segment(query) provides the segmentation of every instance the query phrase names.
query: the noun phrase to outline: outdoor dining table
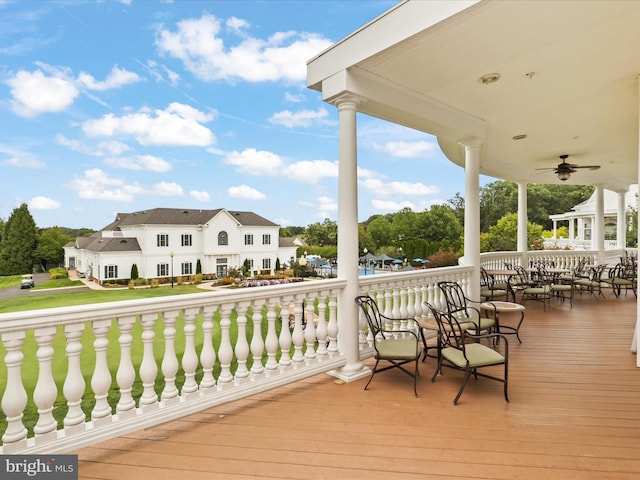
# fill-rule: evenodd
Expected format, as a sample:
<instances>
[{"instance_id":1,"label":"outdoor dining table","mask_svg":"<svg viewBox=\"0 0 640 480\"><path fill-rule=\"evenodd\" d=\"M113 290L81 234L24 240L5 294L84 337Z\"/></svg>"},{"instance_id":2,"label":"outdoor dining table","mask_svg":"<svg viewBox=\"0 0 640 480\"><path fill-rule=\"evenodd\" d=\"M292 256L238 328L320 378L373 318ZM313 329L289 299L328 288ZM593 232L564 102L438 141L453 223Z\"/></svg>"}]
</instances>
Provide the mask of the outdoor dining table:
<instances>
[{"instance_id":1,"label":"outdoor dining table","mask_svg":"<svg viewBox=\"0 0 640 480\"><path fill-rule=\"evenodd\" d=\"M493 312L495 323L496 332L500 334L506 335L510 334L515 336L521 344L522 342L519 336L519 331L524 319L525 307L519 303L500 301L494 301L488 302L488 301L480 304L481 309L488 312ZM500 324L500 313L520 313L520 317L516 326Z\"/></svg>"}]
</instances>

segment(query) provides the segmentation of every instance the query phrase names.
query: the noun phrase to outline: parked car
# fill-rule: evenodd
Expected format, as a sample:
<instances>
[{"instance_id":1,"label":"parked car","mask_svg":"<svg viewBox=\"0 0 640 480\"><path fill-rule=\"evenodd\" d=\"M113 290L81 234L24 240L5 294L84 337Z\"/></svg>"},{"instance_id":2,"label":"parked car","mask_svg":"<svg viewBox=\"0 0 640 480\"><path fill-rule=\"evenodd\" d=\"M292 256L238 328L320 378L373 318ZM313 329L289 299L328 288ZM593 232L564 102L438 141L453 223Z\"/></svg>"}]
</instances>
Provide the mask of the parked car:
<instances>
[{"instance_id":1,"label":"parked car","mask_svg":"<svg viewBox=\"0 0 640 480\"><path fill-rule=\"evenodd\" d=\"M32 274L26 274L22 276L21 285L21 289L29 288L33 288L35 285L34 279Z\"/></svg>"}]
</instances>

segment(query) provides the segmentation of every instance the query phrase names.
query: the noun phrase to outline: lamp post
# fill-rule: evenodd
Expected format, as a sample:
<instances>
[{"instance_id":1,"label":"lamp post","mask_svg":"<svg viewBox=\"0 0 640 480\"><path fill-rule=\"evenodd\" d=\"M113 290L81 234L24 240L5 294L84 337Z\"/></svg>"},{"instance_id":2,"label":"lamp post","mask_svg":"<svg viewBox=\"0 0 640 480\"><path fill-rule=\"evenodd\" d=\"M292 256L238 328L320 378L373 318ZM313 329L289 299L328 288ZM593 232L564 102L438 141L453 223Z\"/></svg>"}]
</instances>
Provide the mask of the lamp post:
<instances>
[{"instance_id":1,"label":"lamp post","mask_svg":"<svg viewBox=\"0 0 640 480\"><path fill-rule=\"evenodd\" d=\"M173 264L174 253L173 250L170 254L171 260L171 288L175 287L174 286L174 278L173 273L174 275Z\"/></svg>"}]
</instances>

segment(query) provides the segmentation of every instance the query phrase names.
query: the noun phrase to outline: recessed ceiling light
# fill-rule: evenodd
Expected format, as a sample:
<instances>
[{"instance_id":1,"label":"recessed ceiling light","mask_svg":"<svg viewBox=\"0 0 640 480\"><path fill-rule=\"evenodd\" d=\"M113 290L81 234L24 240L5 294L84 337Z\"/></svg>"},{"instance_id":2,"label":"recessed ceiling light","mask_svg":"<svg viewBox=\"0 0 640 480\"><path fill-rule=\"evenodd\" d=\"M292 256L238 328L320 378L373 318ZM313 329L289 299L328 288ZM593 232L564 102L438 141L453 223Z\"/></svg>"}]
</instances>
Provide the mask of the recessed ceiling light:
<instances>
[{"instance_id":1,"label":"recessed ceiling light","mask_svg":"<svg viewBox=\"0 0 640 480\"><path fill-rule=\"evenodd\" d=\"M497 82L501 77L502 76L498 73L492 73L481 76L478 80L481 84L489 84Z\"/></svg>"},{"instance_id":2,"label":"recessed ceiling light","mask_svg":"<svg viewBox=\"0 0 640 480\"><path fill-rule=\"evenodd\" d=\"M519 135L515 135L515 136L511 138L514 140L522 140L528 137L527 136L526 134L520 134Z\"/></svg>"}]
</instances>

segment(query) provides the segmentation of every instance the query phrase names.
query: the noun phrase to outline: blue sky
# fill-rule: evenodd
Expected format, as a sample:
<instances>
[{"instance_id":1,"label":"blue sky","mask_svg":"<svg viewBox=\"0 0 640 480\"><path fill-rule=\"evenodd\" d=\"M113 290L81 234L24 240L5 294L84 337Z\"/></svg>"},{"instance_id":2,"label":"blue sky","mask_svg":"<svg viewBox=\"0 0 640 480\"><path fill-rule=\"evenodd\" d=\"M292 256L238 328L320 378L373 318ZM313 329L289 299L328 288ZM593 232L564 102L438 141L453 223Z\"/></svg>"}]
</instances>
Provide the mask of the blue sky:
<instances>
[{"instance_id":1,"label":"blue sky","mask_svg":"<svg viewBox=\"0 0 640 480\"><path fill-rule=\"evenodd\" d=\"M279 224L304 226L327 218L337 220L338 111L306 86L306 61L393 6L396 1L188 1L121 0L88 1L0 0L0 217L6 221L15 207L25 202L39 227L101 228L113 221L117 212L130 212L159 207L246 210L255 212ZM464 170L445 159L431 136L359 114L358 118L359 220L408 207L417 212L464 192Z\"/></svg>"}]
</instances>

